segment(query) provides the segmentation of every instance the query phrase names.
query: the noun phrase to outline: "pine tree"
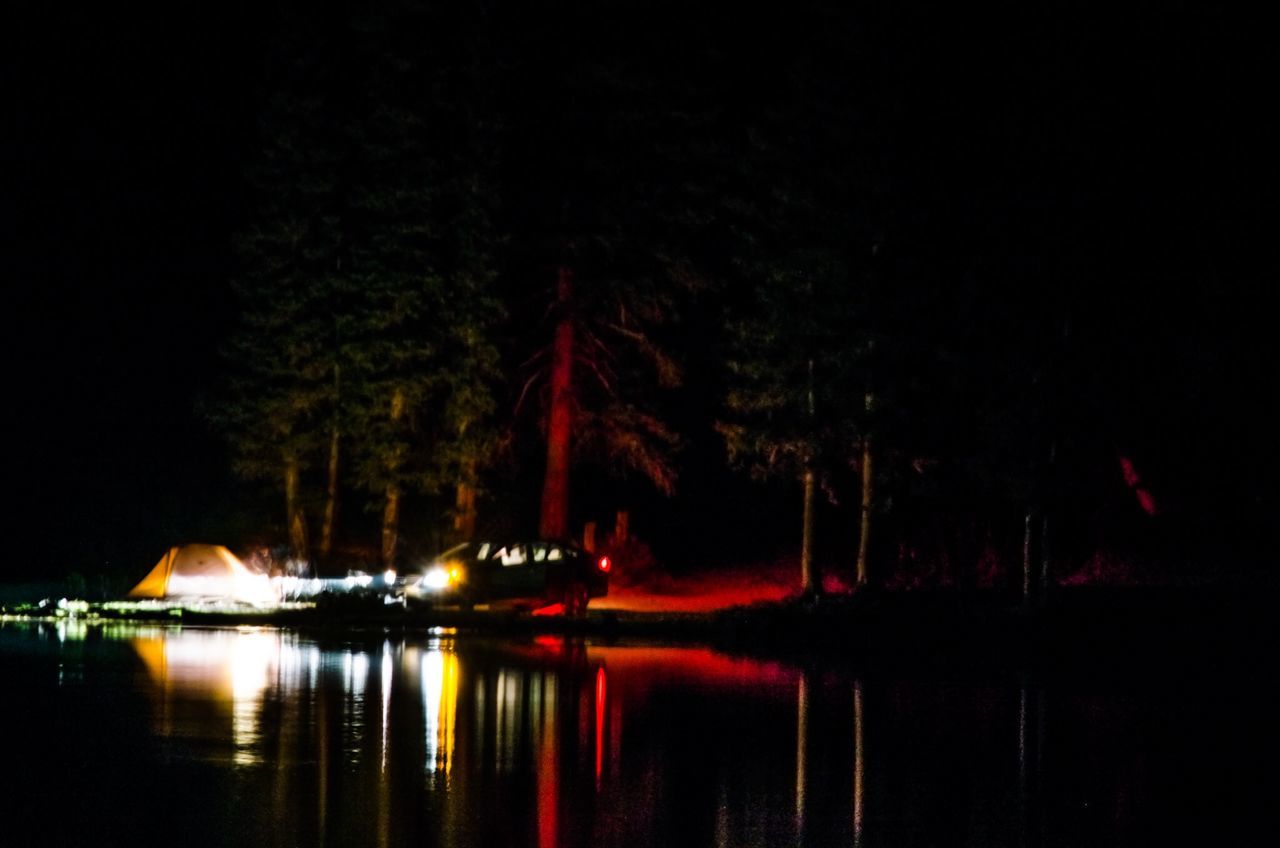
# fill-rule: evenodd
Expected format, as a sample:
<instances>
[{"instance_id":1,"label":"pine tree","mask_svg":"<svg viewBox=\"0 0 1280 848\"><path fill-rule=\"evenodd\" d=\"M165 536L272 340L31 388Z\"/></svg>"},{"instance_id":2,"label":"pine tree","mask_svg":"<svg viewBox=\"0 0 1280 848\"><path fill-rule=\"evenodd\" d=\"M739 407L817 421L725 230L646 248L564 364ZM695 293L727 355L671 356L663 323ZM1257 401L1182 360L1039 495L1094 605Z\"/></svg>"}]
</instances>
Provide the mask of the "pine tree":
<instances>
[{"instance_id":1,"label":"pine tree","mask_svg":"<svg viewBox=\"0 0 1280 848\"><path fill-rule=\"evenodd\" d=\"M584 286L576 279L574 267L566 263L557 267L554 299L548 310L552 342L534 355L535 370L525 383L524 392L539 384L544 416L546 459L539 531L544 538L568 537L569 473L575 457L594 460L617 473L637 473L663 493L670 494L675 486L678 437L653 407L653 390L672 389L680 382L680 367L656 339L658 330L672 317L674 296L661 287L638 285L636 280L593 280L594 285Z\"/></svg>"},{"instance_id":2,"label":"pine tree","mask_svg":"<svg viewBox=\"0 0 1280 848\"><path fill-rule=\"evenodd\" d=\"M491 146L476 110L481 108L483 86L465 60L446 49L450 38L467 43L478 36L467 21L448 20L413 4L403 4L360 24L370 41L360 120L351 124L350 267L354 298L347 311L353 329L351 390L355 399L357 429L355 471L361 487L382 500L381 558L389 566L395 564L402 499L410 492L438 493L447 486L464 490L459 499L471 507L480 469L491 449L497 355L492 332L502 314L491 292L496 241L491 227Z\"/></svg>"},{"instance_id":3,"label":"pine tree","mask_svg":"<svg viewBox=\"0 0 1280 848\"><path fill-rule=\"evenodd\" d=\"M242 323L228 346L229 389L212 416L229 437L242 474L284 481L290 539L296 556L307 555L302 488L313 470L323 467L325 496L318 553L327 557L333 542L337 502L347 476L382 505L381 557L389 565L395 562L403 497L457 485L473 493L492 444L497 355L492 332L502 313L491 293L496 245L491 222L493 147L483 123L483 81L465 47L478 39L477 21L445 17L414 3L393 3L327 21L331 31L289 41L280 50L277 90L264 109L263 142L250 177L258 203L240 239L244 273L237 282ZM340 43L344 52L327 51L324 45Z\"/></svg>"},{"instance_id":4,"label":"pine tree","mask_svg":"<svg viewBox=\"0 0 1280 848\"><path fill-rule=\"evenodd\" d=\"M323 103L318 97L280 95L269 101L262 123L262 148L249 178L255 200L252 223L241 232L236 242L243 271L233 283L242 314L239 328L225 347L229 378L223 397L208 410L211 420L229 438L236 472L248 479L278 480L284 493L286 531L293 557L309 558L308 525L304 509L303 476L313 465L320 447L329 443L337 406L336 364L330 344L332 295L339 286L338 225L335 201L337 190L337 156L326 133Z\"/></svg>"},{"instance_id":5,"label":"pine tree","mask_svg":"<svg viewBox=\"0 0 1280 848\"><path fill-rule=\"evenodd\" d=\"M661 98L668 90L651 68L625 65L607 51L607 40L592 41L586 49L548 61L544 47L556 27L588 26L584 21L550 17L530 22L527 41L517 46L512 96L520 102L506 133L509 155L507 189L512 198L513 256L521 267L513 301L541 319L526 352L517 408L538 410L544 460L539 530L547 538L569 537L571 475L579 463L590 463L616 477L636 476L669 495L676 483L679 440L664 409L668 394L683 378L668 337L695 282L668 237L674 215L662 194L670 181L650 167L662 155L663 129L675 116Z\"/></svg>"}]
</instances>

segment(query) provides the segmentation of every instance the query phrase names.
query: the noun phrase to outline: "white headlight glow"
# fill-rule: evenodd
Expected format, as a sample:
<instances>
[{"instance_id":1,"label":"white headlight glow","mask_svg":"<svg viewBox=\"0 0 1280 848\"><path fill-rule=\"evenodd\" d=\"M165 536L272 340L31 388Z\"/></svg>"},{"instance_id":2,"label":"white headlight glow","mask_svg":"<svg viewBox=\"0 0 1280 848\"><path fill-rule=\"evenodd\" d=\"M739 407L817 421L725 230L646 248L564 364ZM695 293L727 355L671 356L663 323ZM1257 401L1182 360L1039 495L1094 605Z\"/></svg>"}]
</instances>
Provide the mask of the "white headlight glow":
<instances>
[{"instance_id":1,"label":"white headlight glow","mask_svg":"<svg viewBox=\"0 0 1280 848\"><path fill-rule=\"evenodd\" d=\"M427 570L422 578L421 585L427 588L436 589L442 589L448 586L450 581L448 571L444 567L436 566Z\"/></svg>"}]
</instances>

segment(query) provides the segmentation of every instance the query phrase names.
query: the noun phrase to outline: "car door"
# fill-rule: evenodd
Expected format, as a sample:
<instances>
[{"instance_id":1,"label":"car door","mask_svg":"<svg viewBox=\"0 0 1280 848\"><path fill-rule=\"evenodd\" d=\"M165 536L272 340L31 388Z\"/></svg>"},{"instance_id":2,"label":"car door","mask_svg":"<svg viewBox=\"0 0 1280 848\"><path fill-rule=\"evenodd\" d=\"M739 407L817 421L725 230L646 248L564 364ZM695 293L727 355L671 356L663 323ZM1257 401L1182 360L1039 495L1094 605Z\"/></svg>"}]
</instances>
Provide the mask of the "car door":
<instances>
[{"instance_id":1,"label":"car door","mask_svg":"<svg viewBox=\"0 0 1280 848\"><path fill-rule=\"evenodd\" d=\"M549 542L546 546L546 583L552 596L557 596L563 592L565 587L576 578L578 564L574 557L573 549Z\"/></svg>"},{"instance_id":2,"label":"car door","mask_svg":"<svg viewBox=\"0 0 1280 848\"><path fill-rule=\"evenodd\" d=\"M490 595L495 600L522 598L542 598L545 593L546 571L546 547L527 543L516 543L498 547L491 555L489 567L490 581Z\"/></svg>"}]
</instances>

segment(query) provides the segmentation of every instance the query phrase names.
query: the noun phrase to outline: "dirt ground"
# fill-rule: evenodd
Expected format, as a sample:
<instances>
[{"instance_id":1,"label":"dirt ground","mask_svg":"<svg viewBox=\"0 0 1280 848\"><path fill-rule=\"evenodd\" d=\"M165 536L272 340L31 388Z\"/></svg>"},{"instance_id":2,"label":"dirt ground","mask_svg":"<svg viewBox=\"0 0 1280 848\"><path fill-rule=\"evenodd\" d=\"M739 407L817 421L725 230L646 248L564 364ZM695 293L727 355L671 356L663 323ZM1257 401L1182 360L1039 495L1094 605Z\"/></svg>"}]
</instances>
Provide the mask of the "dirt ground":
<instances>
[{"instance_id":1,"label":"dirt ground","mask_svg":"<svg viewBox=\"0 0 1280 848\"><path fill-rule=\"evenodd\" d=\"M735 606L778 601L799 593L801 588L799 566L793 562L782 562L676 577L664 575L634 583L623 578L612 580L608 596L591 601L591 609L639 612L708 612ZM847 591L849 587L835 575L824 575L824 591L835 593Z\"/></svg>"}]
</instances>

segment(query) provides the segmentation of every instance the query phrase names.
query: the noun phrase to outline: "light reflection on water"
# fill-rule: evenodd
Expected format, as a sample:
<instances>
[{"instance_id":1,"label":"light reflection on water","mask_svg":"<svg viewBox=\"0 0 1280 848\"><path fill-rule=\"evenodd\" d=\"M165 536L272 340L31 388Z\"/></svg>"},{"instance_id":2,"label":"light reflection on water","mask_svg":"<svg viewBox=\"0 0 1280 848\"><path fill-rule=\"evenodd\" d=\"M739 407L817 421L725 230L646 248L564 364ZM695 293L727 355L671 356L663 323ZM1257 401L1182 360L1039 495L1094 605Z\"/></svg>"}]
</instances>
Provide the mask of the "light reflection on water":
<instances>
[{"instance_id":1,"label":"light reflection on water","mask_svg":"<svg viewBox=\"0 0 1280 848\"><path fill-rule=\"evenodd\" d=\"M30 656L33 735L68 737L67 751L91 748L93 757L43 752L32 780L49 784L32 798L57 797L73 773L101 807L86 820L109 833L117 807L124 823L139 787L171 802L160 815L186 832L186 844L473 845L931 845L1125 844L1168 835L1162 805L1196 797L1169 790L1156 766L1186 769L1188 782L1215 762L1202 734L1213 722L1165 694L1114 696L1053 690L1024 677L967 681L857 679L839 671L729 656L704 648L606 646L550 637L503 641L447 633L314 639L275 629L208 629L67 622L46 626L0 627L0 656ZM44 665L57 668L44 708L37 708ZM1169 717L1167 735L1148 726L1163 709ZM202 798L199 810L181 802L194 791Z\"/></svg>"},{"instance_id":2,"label":"light reflection on water","mask_svg":"<svg viewBox=\"0 0 1280 848\"><path fill-rule=\"evenodd\" d=\"M422 658L421 673L425 722L424 736L426 744L425 767L430 772L443 771L446 775L450 774L454 760L459 674L457 657L453 652L445 653L437 641L429 646Z\"/></svg>"}]
</instances>

